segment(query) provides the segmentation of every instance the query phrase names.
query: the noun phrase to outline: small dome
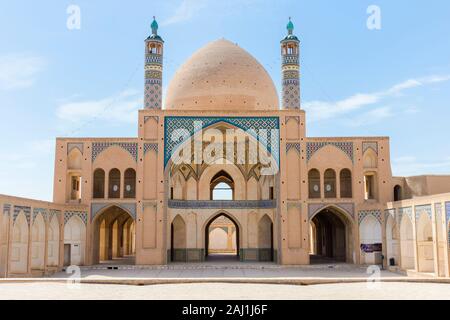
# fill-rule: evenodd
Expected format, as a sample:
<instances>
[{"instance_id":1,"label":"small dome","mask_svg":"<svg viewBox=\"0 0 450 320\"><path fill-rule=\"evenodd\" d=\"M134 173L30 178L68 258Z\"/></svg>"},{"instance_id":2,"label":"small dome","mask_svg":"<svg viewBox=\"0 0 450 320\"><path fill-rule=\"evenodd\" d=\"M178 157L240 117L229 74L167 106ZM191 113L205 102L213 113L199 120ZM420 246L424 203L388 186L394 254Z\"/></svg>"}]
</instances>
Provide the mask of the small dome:
<instances>
[{"instance_id":1,"label":"small dome","mask_svg":"<svg viewBox=\"0 0 450 320\"><path fill-rule=\"evenodd\" d=\"M278 95L272 80L262 65L246 51L237 45L222 39L210 43L193 54L177 71L169 85L165 100L165 109L176 110L279 110Z\"/></svg>"}]
</instances>

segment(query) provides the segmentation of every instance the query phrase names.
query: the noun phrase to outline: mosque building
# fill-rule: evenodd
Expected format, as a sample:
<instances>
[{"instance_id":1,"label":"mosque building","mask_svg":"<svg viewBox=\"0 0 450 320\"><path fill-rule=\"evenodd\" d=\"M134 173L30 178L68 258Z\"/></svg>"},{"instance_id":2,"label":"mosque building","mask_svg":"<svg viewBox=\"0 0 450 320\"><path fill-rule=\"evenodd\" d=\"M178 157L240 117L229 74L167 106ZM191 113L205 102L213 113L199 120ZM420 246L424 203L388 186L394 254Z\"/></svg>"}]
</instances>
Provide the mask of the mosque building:
<instances>
[{"instance_id":1,"label":"mosque building","mask_svg":"<svg viewBox=\"0 0 450 320\"><path fill-rule=\"evenodd\" d=\"M206 263L214 259L233 260L238 264L248 262L287 265L305 265L316 263L382 264L394 270L449 277L450 176L392 177L389 137L310 137L306 135L307 114L301 107L300 81L301 71L299 38L294 34L294 24L289 20L286 36L280 41L282 92L278 93L270 76L261 64L240 46L223 39L211 42L193 54L178 70L169 84L164 100L162 88L164 41L158 33L158 23L153 19L150 36L145 40L144 103L138 117L138 134L136 138L56 138L53 202L47 202L0 195L0 277L49 275L70 265L124 264L157 265L184 262Z\"/></svg>"}]
</instances>

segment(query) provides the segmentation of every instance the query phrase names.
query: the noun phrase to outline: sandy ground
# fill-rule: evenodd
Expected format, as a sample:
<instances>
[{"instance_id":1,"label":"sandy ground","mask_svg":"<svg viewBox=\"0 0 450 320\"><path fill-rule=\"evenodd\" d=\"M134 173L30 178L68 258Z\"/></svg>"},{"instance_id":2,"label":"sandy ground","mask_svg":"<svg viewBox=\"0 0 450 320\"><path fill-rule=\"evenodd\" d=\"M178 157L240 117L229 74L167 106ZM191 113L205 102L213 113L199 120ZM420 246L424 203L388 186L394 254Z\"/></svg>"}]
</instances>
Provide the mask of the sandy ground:
<instances>
[{"instance_id":1,"label":"sandy ground","mask_svg":"<svg viewBox=\"0 0 450 320\"><path fill-rule=\"evenodd\" d=\"M313 299L440 299L450 300L450 284L404 283L377 283L373 284L363 283L315 285L308 286L276 285L210 283L198 284L177 284L140 286L118 285L80 284L71 285L58 283L16 283L14 284L0 284L0 299L4 300L29 299L106 299L110 300L125 299L163 300L184 299L193 300L212 299L216 300L243 299L288 299L293 300L302 299L306 300Z\"/></svg>"}]
</instances>

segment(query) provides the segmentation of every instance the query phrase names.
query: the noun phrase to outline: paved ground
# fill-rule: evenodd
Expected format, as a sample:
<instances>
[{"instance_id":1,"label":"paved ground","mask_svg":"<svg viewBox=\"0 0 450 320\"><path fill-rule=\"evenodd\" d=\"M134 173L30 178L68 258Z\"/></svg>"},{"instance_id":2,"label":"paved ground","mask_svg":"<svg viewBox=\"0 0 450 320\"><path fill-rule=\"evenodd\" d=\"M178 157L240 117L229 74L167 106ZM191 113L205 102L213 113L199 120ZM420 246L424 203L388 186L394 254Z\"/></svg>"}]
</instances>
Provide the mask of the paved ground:
<instances>
[{"instance_id":1,"label":"paved ground","mask_svg":"<svg viewBox=\"0 0 450 320\"><path fill-rule=\"evenodd\" d=\"M172 264L165 266L146 266L142 267L138 266L114 265L117 270L108 269L108 265L104 265L91 267L82 267L80 271L81 278L91 279L100 278L138 278L142 279L161 278L267 278L275 279L278 278L364 278L373 275L373 269L369 269L365 266L346 264L313 265L298 267L289 267L281 266L271 263L261 263L257 264L232 262L228 263L222 263L182 264ZM396 277L405 277L401 275L384 270L380 270L380 275L383 278ZM63 271L52 276L52 278L66 278L70 276Z\"/></svg>"},{"instance_id":2,"label":"paved ground","mask_svg":"<svg viewBox=\"0 0 450 320\"><path fill-rule=\"evenodd\" d=\"M15 283L13 284L0 284L0 299L14 300L20 299L136 299L157 300L162 299L166 300L181 299L197 300L208 299L220 300L243 299L268 299L272 300L281 299L394 299L450 299L450 284L405 283L375 283L373 289L366 283L317 285L307 286L279 285L244 284L219 284L215 283L199 284L179 284L140 286L116 285L82 284L71 286L59 283Z\"/></svg>"}]
</instances>

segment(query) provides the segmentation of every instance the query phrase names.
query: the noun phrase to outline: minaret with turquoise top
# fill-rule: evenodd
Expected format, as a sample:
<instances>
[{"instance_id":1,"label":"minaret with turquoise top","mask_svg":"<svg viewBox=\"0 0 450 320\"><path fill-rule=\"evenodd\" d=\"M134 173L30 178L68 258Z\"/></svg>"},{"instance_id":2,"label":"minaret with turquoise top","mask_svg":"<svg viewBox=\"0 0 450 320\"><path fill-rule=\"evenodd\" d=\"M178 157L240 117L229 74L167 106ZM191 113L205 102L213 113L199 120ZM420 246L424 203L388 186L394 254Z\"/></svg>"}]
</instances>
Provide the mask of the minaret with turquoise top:
<instances>
[{"instance_id":1,"label":"minaret with turquoise top","mask_svg":"<svg viewBox=\"0 0 450 320\"><path fill-rule=\"evenodd\" d=\"M144 102L144 109L162 109L162 82L163 60L163 47L164 41L158 34L158 24L154 16L151 25L152 34L145 40L145 79Z\"/></svg>"},{"instance_id":2,"label":"minaret with turquoise top","mask_svg":"<svg viewBox=\"0 0 450 320\"><path fill-rule=\"evenodd\" d=\"M294 26L290 17L287 26L287 30L288 34L286 36L281 42L282 68L282 109L300 109L300 72L299 49L300 40L293 34Z\"/></svg>"}]
</instances>

